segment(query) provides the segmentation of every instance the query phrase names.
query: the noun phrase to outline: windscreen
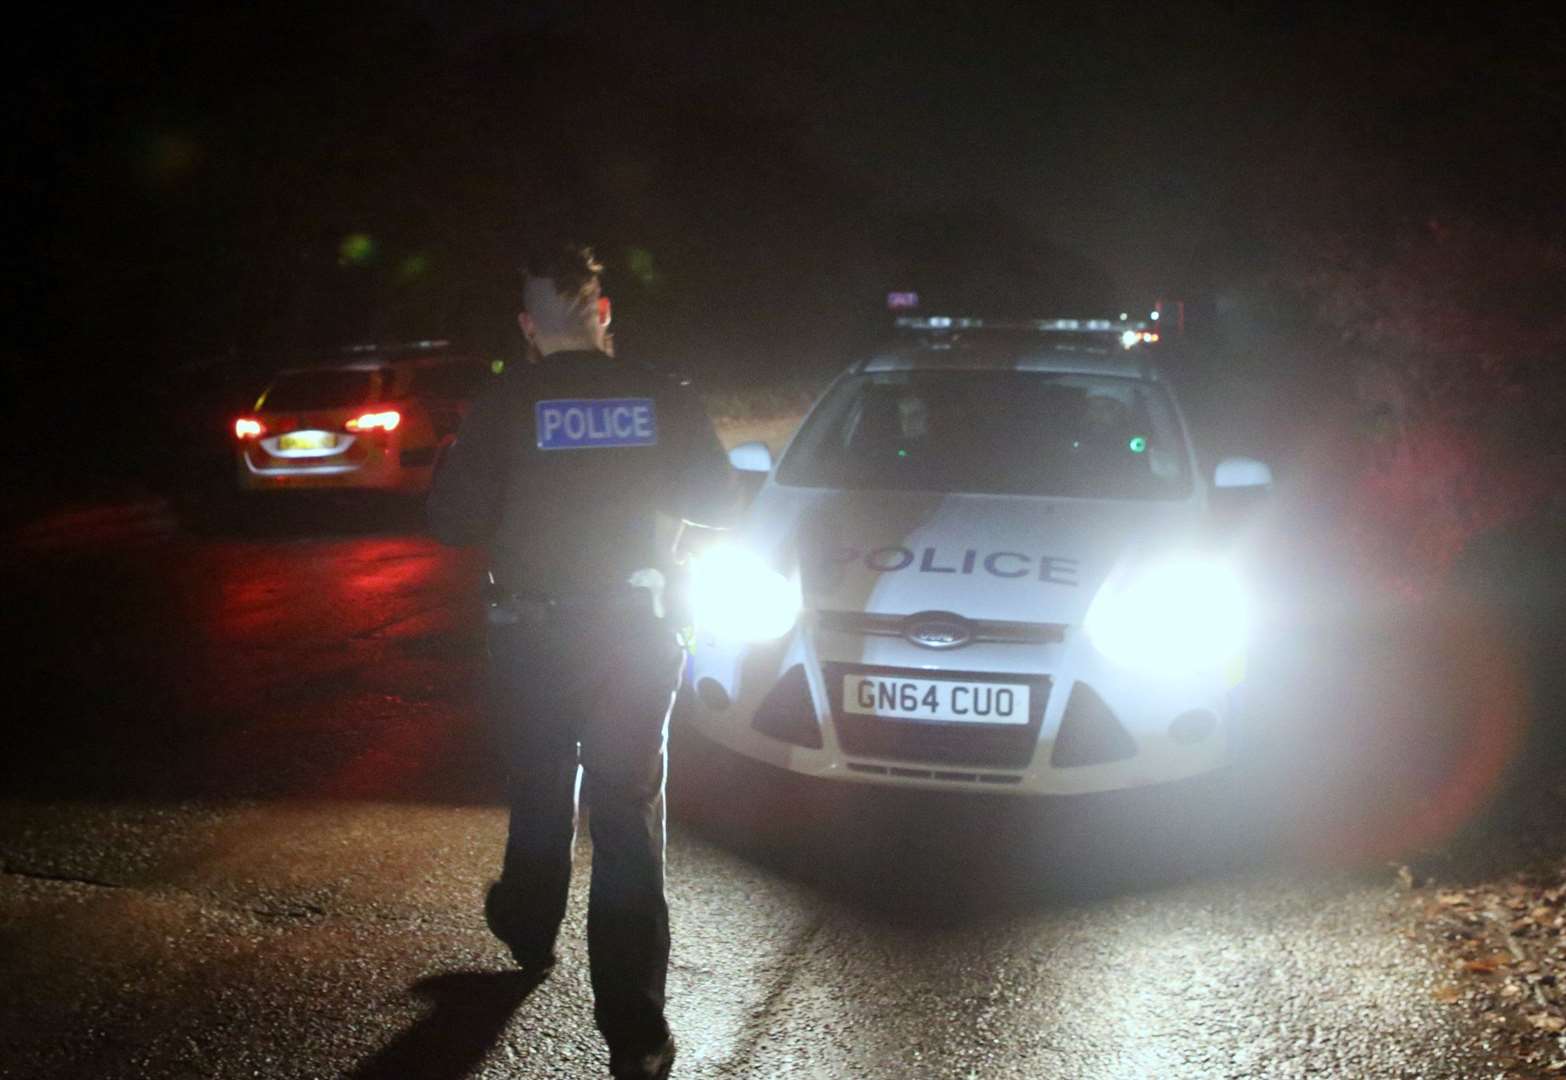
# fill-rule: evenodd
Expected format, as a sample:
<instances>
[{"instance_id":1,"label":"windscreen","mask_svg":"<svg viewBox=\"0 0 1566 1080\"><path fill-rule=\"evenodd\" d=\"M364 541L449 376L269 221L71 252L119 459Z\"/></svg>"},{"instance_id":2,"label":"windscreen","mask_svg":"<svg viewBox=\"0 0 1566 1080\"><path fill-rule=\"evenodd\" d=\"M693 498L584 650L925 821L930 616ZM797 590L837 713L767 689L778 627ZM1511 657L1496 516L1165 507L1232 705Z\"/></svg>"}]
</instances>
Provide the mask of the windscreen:
<instances>
[{"instance_id":1,"label":"windscreen","mask_svg":"<svg viewBox=\"0 0 1566 1080\"><path fill-rule=\"evenodd\" d=\"M265 397L261 407L267 411L304 411L358 406L367 403L373 388L374 371L364 370L323 369L312 371L286 372L279 376Z\"/></svg>"},{"instance_id":2,"label":"windscreen","mask_svg":"<svg viewBox=\"0 0 1566 1080\"><path fill-rule=\"evenodd\" d=\"M780 466L777 479L783 484L856 490L920 491L1129 499L1173 499L1188 496L1191 488L1184 438L1167 394L1156 384L1133 378L1010 371L940 371L879 372L842 379L811 414Z\"/></svg>"}]
</instances>

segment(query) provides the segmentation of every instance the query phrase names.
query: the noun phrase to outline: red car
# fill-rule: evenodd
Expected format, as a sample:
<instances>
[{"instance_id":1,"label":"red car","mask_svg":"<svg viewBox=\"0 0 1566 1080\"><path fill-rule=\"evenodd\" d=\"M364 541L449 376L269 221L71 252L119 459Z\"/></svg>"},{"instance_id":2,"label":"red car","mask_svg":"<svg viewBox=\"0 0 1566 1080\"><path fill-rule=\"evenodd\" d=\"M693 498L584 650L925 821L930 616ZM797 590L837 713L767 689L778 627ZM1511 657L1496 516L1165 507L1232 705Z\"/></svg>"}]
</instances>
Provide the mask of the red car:
<instances>
[{"instance_id":1,"label":"red car","mask_svg":"<svg viewBox=\"0 0 1566 1080\"><path fill-rule=\"evenodd\" d=\"M500 364L446 351L446 342L424 342L392 349L361 347L349 350L347 360L281 370L257 401L253 410L233 421L238 486L244 491L350 488L420 495L428 492L442 454L453 439L469 404Z\"/></svg>"}]
</instances>

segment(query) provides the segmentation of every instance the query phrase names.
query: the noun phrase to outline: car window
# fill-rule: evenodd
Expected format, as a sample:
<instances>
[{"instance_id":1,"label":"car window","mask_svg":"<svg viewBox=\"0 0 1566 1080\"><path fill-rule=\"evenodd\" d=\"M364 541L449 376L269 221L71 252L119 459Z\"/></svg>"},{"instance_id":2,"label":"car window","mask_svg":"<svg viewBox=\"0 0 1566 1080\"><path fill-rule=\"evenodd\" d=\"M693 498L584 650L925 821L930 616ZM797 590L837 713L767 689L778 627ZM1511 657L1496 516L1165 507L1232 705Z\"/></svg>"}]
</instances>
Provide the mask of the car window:
<instances>
[{"instance_id":1,"label":"car window","mask_svg":"<svg viewBox=\"0 0 1566 1080\"><path fill-rule=\"evenodd\" d=\"M410 393L435 399L468 399L476 396L482 388L485 379L491 376L488 365L470 362L453 362L416 368L413 377Z\"/></svg>"},{"instance_id":2,"label":"car window","mask_svg":"<svg viewBox=\"0 0 1566 1080\"><path fill-rule=\"evenodd\" d=\"M1134 499L1169 499L1189 496L1191 487L1184 439L1167 394L1156 384L1133 378L1007 371L946 371L885 372L843 378L808 418L779 468L778 481L795 486Z\"/></svg>"},{"instance_id":3,"label":"car window","mask_svg":"<svg viewBox=\"0 0 1566 1080\"><path fill-rule=\"evenodd\" d=\"M261 407L273 411L293 411L335 408L365 404L374 390L374 372L366 370L322 369L311 371L286 372L280 375L266 394Z\"/></svg>"}]
</instances>

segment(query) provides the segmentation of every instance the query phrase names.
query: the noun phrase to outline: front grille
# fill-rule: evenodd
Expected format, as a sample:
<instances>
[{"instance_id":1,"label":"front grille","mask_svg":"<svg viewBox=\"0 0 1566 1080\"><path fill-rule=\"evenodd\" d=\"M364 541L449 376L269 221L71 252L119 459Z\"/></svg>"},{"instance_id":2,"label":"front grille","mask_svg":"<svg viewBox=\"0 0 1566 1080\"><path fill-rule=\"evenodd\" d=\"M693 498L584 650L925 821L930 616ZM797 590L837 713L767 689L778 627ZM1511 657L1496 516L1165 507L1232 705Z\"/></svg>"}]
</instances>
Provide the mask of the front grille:
<instances>
[{"instance_id":1,"label":"front grille","mask_svg":"<svg viewBox=\"0 0 1566 1080\"><path fill-rule=\"evenodd\" d=\"M1023 775L1008 773L965 772L949 770L937 770L878 765L870 763L848 762L847 767L852 771L865 774L949 782L973 782L1000 785L1015 785L1022 783Z\"/></svg>"},{"instance_id":2,"label":"front grille","mask_svg":"<svg viewBox=\"0 0 1566 1080\"><path fill-rule=\"evenodd\" d=\"M851 755L902 761L1020 769L1028 767L1034 752L1051 683L1047 676L941 671L939 677L965 681L1027 683L1031 686L1029 722L1025 725L1002 725L895 720L849 713L842 708L843 679L846 674L861 673L928 679L937 672L836 663L823 664L838 742Z\"/></svg>"},{"instance_id":3,"label":"front grille","mask_svg":"<svg viewBox=\"0 0 1566 1080\"><path fill-rule=\"evenodd\" d=\"M988 620L964 620L973 632L969 643L1042 644L1058 643L1064 640L1065 627L1059 624ZM816 613L817 624L821 629L865 636L904 637L913 615L880 614L864 612L821 610Z\"/></svg>"}]
</instances>

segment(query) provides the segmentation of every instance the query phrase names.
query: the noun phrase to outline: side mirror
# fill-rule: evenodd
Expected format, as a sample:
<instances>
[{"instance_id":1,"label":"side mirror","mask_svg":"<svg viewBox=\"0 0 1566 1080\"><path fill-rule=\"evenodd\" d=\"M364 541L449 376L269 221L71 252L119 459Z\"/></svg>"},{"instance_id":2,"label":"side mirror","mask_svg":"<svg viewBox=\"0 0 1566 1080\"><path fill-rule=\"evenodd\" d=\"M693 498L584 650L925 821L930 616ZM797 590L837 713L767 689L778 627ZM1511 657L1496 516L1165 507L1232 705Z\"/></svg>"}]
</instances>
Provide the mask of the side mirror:
<instances>
[{"instance_id":1,"label":"side mirror","mask_svg":"<svg viewBox=\"0 0 1566 1080\"><path fill-rule=\"evenodd\" d=\"M1219 489L1251 489L1270 488L1274 482L1270 468L1266 463L1246 457L1229 457L1220 461L1216 467L1214 477L1214 486Z\"/></svg>"},{"instance_id":2,"label":"side mirror","mask_svg":"<svg viewBox=\"0 0 1566 1080\"><path fill-rule=\"evenodd\" d=\"M769 448L762 442L746 442L733 447L727 454L732 467L739 471L750 473L770 473L773 467L773 463Z\"/></svg>"}]
</instances>

